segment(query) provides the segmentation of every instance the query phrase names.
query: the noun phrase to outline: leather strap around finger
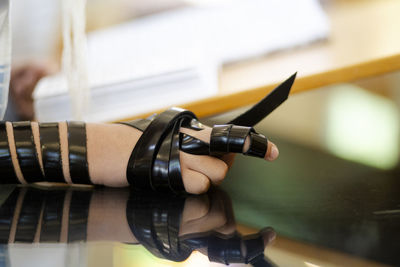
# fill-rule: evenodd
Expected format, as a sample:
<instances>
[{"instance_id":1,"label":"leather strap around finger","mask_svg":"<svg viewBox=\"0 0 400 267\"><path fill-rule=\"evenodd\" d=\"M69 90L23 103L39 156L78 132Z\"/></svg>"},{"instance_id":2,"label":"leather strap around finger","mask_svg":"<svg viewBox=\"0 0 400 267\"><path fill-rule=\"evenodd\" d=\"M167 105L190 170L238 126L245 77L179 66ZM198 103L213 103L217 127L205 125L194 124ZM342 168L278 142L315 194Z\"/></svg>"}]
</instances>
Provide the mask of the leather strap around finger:
<instances>
[{"instance_id":1,"label":"leather strap around finger","mask_svg":"<svg viewBox=\"0 0 400 267\"><path fill-rule=\"evenodd\" d=\"M262 158L264 158L267 152L268 146L268 140L264 135L253 132L250 132L250 146L247 152L243 153L246 155Z\"/></svg>"}]
</instances>

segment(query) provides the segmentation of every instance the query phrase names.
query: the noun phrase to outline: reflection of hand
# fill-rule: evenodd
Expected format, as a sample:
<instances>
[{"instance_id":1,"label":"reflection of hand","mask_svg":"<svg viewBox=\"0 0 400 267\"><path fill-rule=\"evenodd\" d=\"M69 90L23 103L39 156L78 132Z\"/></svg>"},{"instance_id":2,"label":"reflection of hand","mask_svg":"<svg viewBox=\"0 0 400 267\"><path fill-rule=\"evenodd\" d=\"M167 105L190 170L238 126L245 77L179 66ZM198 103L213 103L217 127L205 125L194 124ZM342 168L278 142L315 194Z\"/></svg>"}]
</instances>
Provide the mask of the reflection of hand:
<instances>
[{"instance_id":1,"label":"reflection of hand","mask_svg":"<svg viewBox=\"0 0 400 267\"><path fill-rule=\"evenodd\" d=\"M231 200L227 194L221 190L213 189L206 195L196 196L190 196L186 198L182 214L181 225L179 235L184 238L185 235L191 235L213 231L228 235L233 233L235 230L235 223Z\"/></svg>"},{"instance_id":2,"label":"reflection of hand","mask_svg":"<svg viewBox=\"0 0 400 267\"><path fill-rule=\"evenodd\" d=\"M252 262L264 259L264 247L276 236L272 228L266 228L253 235L243 236L237 232L230 197L224 192L213 187L207 195L195 196L189 196L185 199L181 197L145 196L132 195L127 208L127 219L133 233L138 241L156 256L174 261L182 261L189 257L193 250L197 250L209 256L210 261L227 263L240 262Z\"/></svg>"},{"instance_id":3,"label":"reflection of hand","mask_svg":"<svg viewBox=\"0 0 400 267\"><path fill-rule=\"evenodd\" d=\"M237 262L244 263L252 262L265 259L263 252L266 246L274 239L276 235L272 228L268 227L263 229L255 234L244 236L240 235L236 230L236 226L231 201L228 195L224 192L220 190L211 190L208 195L198 196L191 196L186 199L181 220L180 237L181 242L209 256L210 261L220 262L226 264Z\"/></svg>"}]
</instances>

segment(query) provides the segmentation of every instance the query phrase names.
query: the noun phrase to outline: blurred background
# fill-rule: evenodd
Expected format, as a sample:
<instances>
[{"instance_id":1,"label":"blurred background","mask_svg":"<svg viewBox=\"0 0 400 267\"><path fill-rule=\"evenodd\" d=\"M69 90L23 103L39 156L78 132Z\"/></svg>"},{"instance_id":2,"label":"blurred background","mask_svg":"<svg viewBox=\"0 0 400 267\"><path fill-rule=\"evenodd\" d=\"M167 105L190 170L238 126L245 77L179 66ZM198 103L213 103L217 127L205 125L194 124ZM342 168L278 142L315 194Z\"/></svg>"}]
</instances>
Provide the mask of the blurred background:
<instances>
[{"instance_id":1,"label":"blurred background","mask_svg":"<svg viewBox=\"0 0 400 267\"><path fill-rule=\"evenodd\" d=\"M225 122L265 95L276 84L298 70L298 78L289 99L258 126L257 130L266 134L280 149L281 156L276 163L264 167L240 157L234 171L230 173L224 187L232 196L239 222L256 227L271 225L284 236L301 240L362 256L380 246L376 225L362 224L353 227L360 229L345 246L333 237L320 234L329 232L340 235L339 228L322 227L328 219L361 214L358 209L367 202L370 209L394 211L393 215L378 220L392 220L398 213L399 204L393 192L387 194L393 201L382 201L386 195L382 190L398 189L400 136L400 47L399 22L400 2L395 0L251 1L141 0L88 0L86 8L86 29L88 36L88 64L92 98L90 111L85 119L91 121L112 121L142 116L172 105L183 105L199 112L205 122ZM13 28L13 75L7 119L70 120L70 106L66 83L60 77L62 48L62 16L61 1L42 0L40 6L33 0L13 0L12 16ZM357 250L364 236L370 237L372 246ZM252 183L246 183L240 176L254 176ZM314 253L311 257L323 266L325 262ZM360 202L349 200L349 195L360 196ZM272 249L271 259L280 254ZM317 206L312 212L309 207L310 202ZM338 206L350 208L338 212ZM380 260L379 256L370 256L374 260Z\"/></svg>"}]
</instances>

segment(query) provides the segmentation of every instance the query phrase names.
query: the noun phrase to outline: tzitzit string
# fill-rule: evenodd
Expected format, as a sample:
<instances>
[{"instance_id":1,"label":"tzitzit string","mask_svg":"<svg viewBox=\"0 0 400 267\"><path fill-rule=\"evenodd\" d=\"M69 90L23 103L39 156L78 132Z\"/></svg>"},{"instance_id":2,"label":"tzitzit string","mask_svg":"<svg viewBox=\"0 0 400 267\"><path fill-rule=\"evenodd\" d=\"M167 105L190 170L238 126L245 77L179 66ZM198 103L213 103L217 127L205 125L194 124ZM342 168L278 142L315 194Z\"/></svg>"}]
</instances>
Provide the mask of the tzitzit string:
<instances>
[{"instance_id":1,"label":"tzitzit string","mask_svg":"<svg viewBox=\"0 0 400 267\"><path fill-rule=\"evenodd\" d=\"M86 16L85 12L86 4L86 0L62 0L62 28L63 42L62 65L63 71L66 78L71 101L72 115L74 120L83 120L83 115L88 110L90 97L90 90L88 81L87 58L87 46L85 29L86 21Z\"/></svg>"}]
</instances>

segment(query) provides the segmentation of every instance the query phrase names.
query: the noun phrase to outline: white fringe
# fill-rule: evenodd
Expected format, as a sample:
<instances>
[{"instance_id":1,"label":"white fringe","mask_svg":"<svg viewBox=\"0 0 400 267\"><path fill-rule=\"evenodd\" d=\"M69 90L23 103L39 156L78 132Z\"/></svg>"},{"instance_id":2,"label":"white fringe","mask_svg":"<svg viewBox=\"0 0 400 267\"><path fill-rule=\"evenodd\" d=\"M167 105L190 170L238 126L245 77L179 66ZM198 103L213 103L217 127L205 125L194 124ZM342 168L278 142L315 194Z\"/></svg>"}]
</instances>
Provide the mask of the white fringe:
<instances>
[{"instance_id":1,"label":"white fringe","mask_svg":"<svg viewBox=\"0 0 400 267\"><path fill-rule=\"evenodd\" d=\"M87 57L87 45L85 29L86 23L86 16L85 12L86 4L86 0L62 0L62 25L63 43L62 64L62 68L67 80L67 84L71 100L72 117L76 120L82 120L89 107L90 91L88 80Z\"/></svg>"}]
</instances>

